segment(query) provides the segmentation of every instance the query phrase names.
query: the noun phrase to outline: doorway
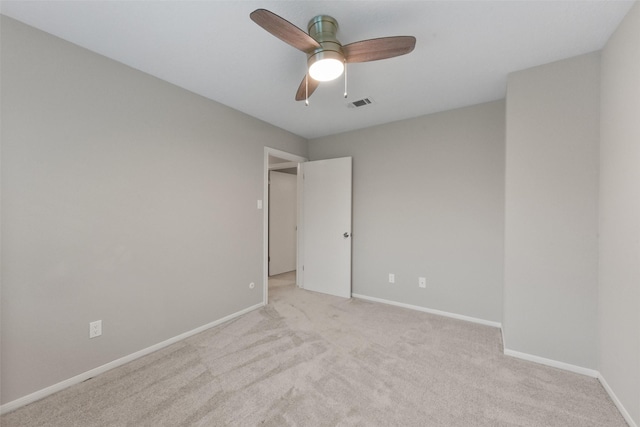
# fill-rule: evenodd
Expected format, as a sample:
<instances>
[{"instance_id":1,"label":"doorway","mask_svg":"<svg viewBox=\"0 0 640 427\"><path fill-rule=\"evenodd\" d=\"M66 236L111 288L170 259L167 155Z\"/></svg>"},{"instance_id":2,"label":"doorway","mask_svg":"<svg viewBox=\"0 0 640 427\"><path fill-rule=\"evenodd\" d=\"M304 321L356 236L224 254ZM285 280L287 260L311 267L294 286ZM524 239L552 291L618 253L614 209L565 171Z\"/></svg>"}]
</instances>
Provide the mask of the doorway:
<instances>
[{"instance_id":1,"label":"doorway","mask_svg":"<svg viewBox=\"0 0 640 427\"><path fill-rule=\"evenodd\" d=\"M269 177L269 198L268 202L269 212L268 277L282 274L296 271L297 243L297 167L273 169L279 164L270 166Z\"/></svg>"},{"instance_id":2,"label":"doorway","mask_svg":"<svg viewBox=\"0 0 640 427\"><path fill-rule=\"evenodd\" d=\"M264 256L263 263L263 288L264 304L268 304L268 297L270 269L269 255L274 246L270 247L273 239L270 235L271 224L270 211L271 213L269 184L271 171L279 174L280 181L289 181L288 186L292 186L291 178L287 178L285 174L296 177L295 184L295 197L296 211L294 215L297 228L295 235L295 271L301 270L298 267L299 263L302 258L300 254L301 247L300 242L300 234L297 230L301 230L302 225L298 220L300 217L300 204L296 202L300 200L301 188L298 172L300 168L300 163L308 161L306 158L282 151L267 147L265 147L264 156L264 189L263 193L264 225L263 252ZM292 260L288 259L287 265L291 265ZM293 236L283 237L288 240ZM278 269L284 268L282 267L275 267Z\"/></svg>"}]
</instances>

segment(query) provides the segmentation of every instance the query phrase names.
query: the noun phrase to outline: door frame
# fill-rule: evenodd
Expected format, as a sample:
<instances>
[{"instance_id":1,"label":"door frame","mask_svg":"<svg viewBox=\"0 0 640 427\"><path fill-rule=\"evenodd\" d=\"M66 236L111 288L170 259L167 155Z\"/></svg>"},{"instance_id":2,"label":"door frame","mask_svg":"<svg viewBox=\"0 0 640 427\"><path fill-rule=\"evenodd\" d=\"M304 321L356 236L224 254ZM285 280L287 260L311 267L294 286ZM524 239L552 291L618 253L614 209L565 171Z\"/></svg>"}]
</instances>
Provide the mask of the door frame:
<instances>
[{"instance_id":1,"label":"door frame","mask_svg":"<svg viewBox=\"0 0 640 427\"><path fill-rule=\"evenodd\" d=\"M276 157L298 164L297 187L297 244L296 253L297 285L301 287L302 283L301 265L303 258L301 240L302 232L304 224L302 222L302 190L301 179L300 164L309 160L307 158L269 147L264 146L263 171L263 304L268 305L268 265L269 243L269 169L270 171L269 158L270 155Z\"/></svg>"}]
</instances>

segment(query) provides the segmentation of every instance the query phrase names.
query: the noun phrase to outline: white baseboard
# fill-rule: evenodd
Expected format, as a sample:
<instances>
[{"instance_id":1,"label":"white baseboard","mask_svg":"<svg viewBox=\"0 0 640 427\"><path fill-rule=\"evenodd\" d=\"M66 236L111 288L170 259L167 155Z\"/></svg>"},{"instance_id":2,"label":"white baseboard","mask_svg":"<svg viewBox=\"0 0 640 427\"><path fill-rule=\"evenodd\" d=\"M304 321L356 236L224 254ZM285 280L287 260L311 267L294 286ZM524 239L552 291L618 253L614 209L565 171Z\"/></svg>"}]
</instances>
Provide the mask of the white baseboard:
<instances>
[{"instance_id":1,"label":"white baseboard","mask_svg":"<svg viewBox=\"0 0 640 427\"><path fill-rule=\"evenodd\" d=\"M624 418L629 425L629 427L638 427L638 426L631 417L627 410L622 404L604 378L600 373L598 379Z\"/></svg>"},{"instance_id":2,"label":"white baseboard","mask_svg":"<svg viewBox=\"0 0 640 427\"><path fill-rule=\"evenodd\" d=\"M31 403L76 384L80 383L95 376L161 349L182 340L228 321L254 310L263 307L264 302L255 305L239 311L207 324L186 332L154 345L85 372L63 381L30 394L0 406L0 414L4 414Z\"/></svg>"},{"instance_id":3,"label":"white baseboard","mask_svg":"<svg viewBox=\"0 0 640 427\"><path fill-rule=\"evenodd\" d=\"M626 409L620 401L599 371L586 368L562 362L504 348L504 353L505 355L545 365L572 372L588 376L593 378L597 378L600 382L609 396L612 400L623 417L630 427L638 427Z\"/></svg>"},{"instance_id":4,"label":"white baseboard","mask_svg":"<svg viewBox=\"0 0 640 427\"><path fill-rule=\"evenodd\" d=\"M369 301L381 303L410 309L414 310L461 320L497 328L501 328L501 323L467 316L443 311L422 307L389 300L358 294L352 294L352 297Z\"/></svg>"},{"instance_id":5,"label":"white baseboard","mask_svg":"<svg viewBox=\"0 0 640 427\"><path fill-rule=\"evenodd\" d=\"M595 370L550 359L504 348L504 354L513 357L533 362L552 367L588 376L596 379L599 375L599 372Z\"/></svg>"}]
</instances>

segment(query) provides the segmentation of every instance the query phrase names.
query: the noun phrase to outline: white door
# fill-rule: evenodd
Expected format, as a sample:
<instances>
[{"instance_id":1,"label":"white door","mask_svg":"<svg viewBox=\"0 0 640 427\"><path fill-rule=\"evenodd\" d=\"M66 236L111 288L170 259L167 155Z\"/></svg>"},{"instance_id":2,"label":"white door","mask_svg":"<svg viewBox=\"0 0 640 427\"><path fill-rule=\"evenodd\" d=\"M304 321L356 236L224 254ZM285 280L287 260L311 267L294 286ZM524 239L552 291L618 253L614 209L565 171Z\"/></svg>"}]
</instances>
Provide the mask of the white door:
<instances>
[{"instance_id":1,"label":"white door","mask_svg":"<svg viewBox=\"0 0 640 427\"><path fill-rule=\"evenodd\" d=\"M335 295L347 298L351 297L351 235L352 157L317 161L302 163L303 181L303 258L304 289Z\"/></svg>"},{"instance_id":2,"label":"white door","mask_svg":"<svg viewBox=\"0 0 640 427\"><path fill-rule=\"evenodd\" d=\"M296 243L297 235L296 231L297 201L297 175L274 171L270 171L269 188L269 276L296 270Z\"/></svg>"}]
</instances>

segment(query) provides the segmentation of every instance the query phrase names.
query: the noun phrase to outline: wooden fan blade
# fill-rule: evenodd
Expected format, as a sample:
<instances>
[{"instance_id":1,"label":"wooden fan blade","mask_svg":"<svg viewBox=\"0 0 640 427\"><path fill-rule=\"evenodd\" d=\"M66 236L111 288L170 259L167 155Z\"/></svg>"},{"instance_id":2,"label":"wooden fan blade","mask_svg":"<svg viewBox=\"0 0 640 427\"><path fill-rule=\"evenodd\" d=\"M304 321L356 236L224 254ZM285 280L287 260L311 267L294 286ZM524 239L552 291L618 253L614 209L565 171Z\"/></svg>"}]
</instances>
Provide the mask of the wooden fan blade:
<instances>
[{"instance_id":1,"label":"wooden fan blade","mask_svg":"<svg viewBox=\"0 0 640 427\"><path fill-rule=\"evenodd\" d=\"M306 53L320 47L318 42L302 30L281 17L265 9L257 9L250 14L250 18L256 23L270 33L290 45Z\"/></svg>"},{"instance_id":2,"label":"wooden fan blade","mask_svg":"<svg viewBox=\"0 0 640 427\"><path fill-rule=\"evenodd\" d=\"M388 37L365 40L353 43L343 46L343 50L345 57L347 63L366 62L390 58L410 53L414 49L416 41L415 37L411 36L397 36L393 37Z\"/></svg>"},{"instance_id":3,"label":"wooden fan blade","mask_svg":"<svg viewBox=\"0 0 640 427\"><path fill-rule=\"evenodd\" d=\"M305 75L296 93L295 100L298 101L303 101L309 97L310 97L312 93L316 90L320 83L307 75ZM306 81L308 79L308 93L305 80Z\"/></svg>"}]
</instances>

